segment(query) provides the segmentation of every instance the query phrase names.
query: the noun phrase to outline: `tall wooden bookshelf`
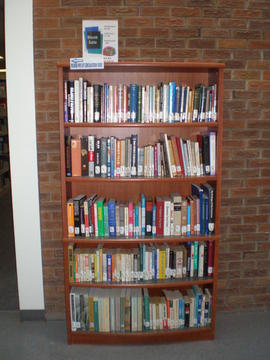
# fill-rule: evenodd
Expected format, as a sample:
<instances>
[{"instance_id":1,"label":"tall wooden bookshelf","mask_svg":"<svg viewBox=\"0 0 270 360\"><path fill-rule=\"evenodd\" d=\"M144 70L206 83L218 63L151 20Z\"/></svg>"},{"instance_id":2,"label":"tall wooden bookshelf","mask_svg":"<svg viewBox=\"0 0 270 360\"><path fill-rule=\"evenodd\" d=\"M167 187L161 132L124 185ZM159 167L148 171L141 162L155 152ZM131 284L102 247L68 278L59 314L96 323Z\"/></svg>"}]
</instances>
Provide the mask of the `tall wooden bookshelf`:
<instances>
[{"instance_id":1,"label":"tall wooden bookshelf","mask_svg":"<svg viewBox=\"0 0 270 360\"><path fill-rule=\"evenodd\" d=\"M219 63L180 63L176 62L158 63L137 62L137 63L122 62L115 64L105 64L104 70L78 71L70 71L68 63L58 65L60 143L62 204L62 234L64 253L64 266L67 332L68 343L119 343L148 343L160 341L164 342L188 340L214 339L215 330L218 260L218 244L220 236L220 217L222 142L223 84L223 73L224 65ZM191 183L200 184L207 182L215 188L215 235L207 236L200 236L145 238L69 238L67 232L67 200L79 194L101 194L107 198L114 198L121 201L136 200L138 194L144 193L153 197L158 194L164 196L176 191L186 196L191 193ZM65 168L65 135L95 135L99 137L112 135L123 138L132 134L138 134L139 144L144 145L158 140L162 132L167 134L190 138L202 133L207 133L213 129L217 134L216 176L162 178L112 178L66 177ZM212 289L212 327L191 328L175 330L128 333L111 333L71 332L69 292L72 286L109 288L130 287L146 287L156 295L164 288L183 290L195 284L203 287L207 286ZM155 124L143 123L64 123L64 80L74 80L82 77L92 83L101 84L107 83L118 84L125 84L136 83L144 85L149 84L167 83L173 81L186 84L192 87L200 83L207 85L217 84L217 109L218 117L216 122L184 123L161 123ZM168 281L151 281L135 283L89 283L77 284L69 282L68 257L68 245L73 244L79 247L95 247L99 244L112 247L134 247L141 243L152 244L180 244L189 241L211 241L215 242L214 251L214 274L212 278L202 279L191 279Z\"/></svg>"}]
</instances>

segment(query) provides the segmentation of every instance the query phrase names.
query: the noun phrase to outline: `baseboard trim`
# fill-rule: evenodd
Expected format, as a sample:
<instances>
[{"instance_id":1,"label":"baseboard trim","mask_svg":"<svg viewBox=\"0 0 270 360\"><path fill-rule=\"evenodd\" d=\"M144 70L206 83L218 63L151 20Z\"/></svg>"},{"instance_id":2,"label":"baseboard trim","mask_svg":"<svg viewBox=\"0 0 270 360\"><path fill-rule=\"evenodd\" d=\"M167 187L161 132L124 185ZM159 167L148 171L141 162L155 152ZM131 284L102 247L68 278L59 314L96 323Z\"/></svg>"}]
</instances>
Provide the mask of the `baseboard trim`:
<instances>
[{"instance_id":1,"label":"baseboard trim","mask_svg":"<svg viewBox=\"0 0 270 360\"><path fill-rule=\"evenodd\" d=\"M45 320L45 310L20 310L20 320L23 321L36 321Z\"/></svg>"}]
</instances>

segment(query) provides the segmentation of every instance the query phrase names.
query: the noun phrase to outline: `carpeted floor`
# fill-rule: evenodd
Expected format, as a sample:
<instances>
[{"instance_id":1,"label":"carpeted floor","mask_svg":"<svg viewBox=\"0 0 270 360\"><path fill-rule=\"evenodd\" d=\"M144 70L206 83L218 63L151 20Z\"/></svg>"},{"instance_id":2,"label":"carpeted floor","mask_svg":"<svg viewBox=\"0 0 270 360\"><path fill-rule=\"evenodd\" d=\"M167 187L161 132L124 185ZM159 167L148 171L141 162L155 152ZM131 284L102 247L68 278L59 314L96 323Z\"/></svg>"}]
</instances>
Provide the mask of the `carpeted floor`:
<instances>
[{"instance_id":1,"label":"carpeted floor","mask_svg":"<svg viewBox=\"0 0 270 360\"><path fill-rule=\"evenodd\" d=\"M104 360L108 359L113 360L132 359L163 360L221 360L270 360L270 343L269 339L270 321L270 312L233 314L229 313L221 313L217 315L216 339L212 341L202 341L171 344L163 344L135 346L66 345L66 330L64 321L19 322L19 312L0 312L0 360L7 360Z\"/></svg>"}]
</instances>

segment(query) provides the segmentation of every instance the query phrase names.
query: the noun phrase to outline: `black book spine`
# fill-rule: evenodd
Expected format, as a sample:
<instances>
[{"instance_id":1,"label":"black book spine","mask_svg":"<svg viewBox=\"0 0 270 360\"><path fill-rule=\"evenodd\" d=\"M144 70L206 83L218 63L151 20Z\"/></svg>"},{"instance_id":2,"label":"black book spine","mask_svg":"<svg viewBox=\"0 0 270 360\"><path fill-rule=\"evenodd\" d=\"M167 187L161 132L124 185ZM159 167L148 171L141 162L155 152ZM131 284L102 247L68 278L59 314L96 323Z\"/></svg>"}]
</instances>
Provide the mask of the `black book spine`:
<instances>
[{"instance_id":1,"label":"black book spine","mask_svg":"<svg viewBox=\"0 0 270 360\"><path fill-rule=\"evenodd\" d=\"M83 81L83 122L87 122L87 87L88 83L87 81Z\"/></svg>"},{"instance_id":2,"label":"black book spine","mask_svg":"<svg viewBox=\"0 0 270 360\"><path fill-rule=\"evenodd\" d=\"M72 80L70 80L69 83L70 102L70 109L69 118L69 122L74 122L74 115L75 107L74 109L75 104L74 89L74 81Z\"/></svg>"},{"instance_id":3,"label":"black book spine","mask_svg":"<svg viewBox=\"0 0 270 360\"><path fill-rule=\"evenodd\" d=\"M80 224L81 236L85 236L85 225L84 210L84 206L82 203L80 206Z\"/></svg>"},{"instance_id":4,"label":"black book spine","mask_svg":"<svg viewBox=\"0 0 270 360\"><path fill-rule=\"evenodd\" d=\"M186 265L187 263L186 276L189 277L190 277L191 263L191 243L187 243L186 245L187 251L187 260Z\"/></svg>"},{"instance_id":5,"label":"black book spine","mask_svg":"<svg viewBox=\"0 0 270 360\"><path fill-rule=\"evenodd\" d=\"M68 122L69 113L68 108L68 82L66 79L64 82L64 121L65 123Z\"/></svg>"},{"instance_id":6,"label":"black book spine","mask_svg":"<svg viewBox=\"0 0 270 360\"><path fill-rule=\"evenodd\" d=\"M80 236L81 234L81 218L80 207L83 202L85 198L86 197L82 197L79 199L73 199L74 213L74 224L75 236Z\"/></svg>"},{"instance_id":7,"label":"black book spine","mask_svg":"<svg viewBox=\"0 0 270 360\"><path fill-rule=\"evenodd\" d=\"M82 176L88 176L88 137L86 136L82 136L81 139L81 170Z\"/></svg>"},{"instance_id":8,"label":"black book spine","mask_svg":"<svg viewBox=\"0 0 270 360\"><path fill-rule=\"evenodd\" d=\"M190 305L187 301L185 304L185 327L188 328L189 326L190 310Z\"/></svg>"},{"instance_id":9,"label":"black book spine","mask_svg":"<svg viewBox=\"0 0 270 360\"><path fill-rule=\"evenodd\" d=\"M204 245L204 270L203 268L204 276L207 277L208 275L208 242L205 242Z\"/></svg>"},{"instance_id":10,"label":"black book spine","mask_svg":"<svg viewBox=\"0 0 270 360\"><path fill-rule=\"evenodd\" d=\"M209 135L203 135L202 138L202 150L203 166L206 177L208 175L210 175L210 162L209 145Z\"/></svg>"},{"instance_id":11,"label":"black book spine","mask_svg":"<svg viewBox=\"0 0 270 360\"><path fill-rule=\"evenodd\" d=\"M67 177L71 177L72 172L71 169L71 136L69 135L67 136L65 136L65 161L66 175Z\"/></svg>"},{"instance_id":12,"label":"black book spine","mask_svg":"<svg viewBox=\"0 0 270 360\"><path fill-rule=\"evenodd\" d=\"M95 162L94 166L95 172L95 177L100 177L101 175L101 140L97 138L95 138L95 157L94 155Z\"/></svg>"},{"instance_id":13,"label":"black book spine","mask_svg":"<svg viewBox=\"0 0 270 360\"><path fill-rule=\"evenodd\" d=\"M131 175L132 177L136 177L137 175L137 161L138 163L137 154L138 140L138 136L136 135L131 135Z\"/></svg>"},{"instance_id":14,"label":"black book spine","mask_svg":"<svg viewBox=\"0 0 270 360\"><path fill-rule=\"evenodd\" d=\"M103 137L101 139L101 154L100 158L101 164L101 177L107 177L107 138Z\"/></svg>"},{"instance_id":15,"label":"black book spine","mask_svg":"<svg viewBox=\"0 0 270 360\"><path fill-rule=\"evenodd\" d=\"M101 86L96 84L94 86L93 84L94 94L94 122L101 122Z\"/></svg>"},{"instance_id":16,"label":"black book spine","mask_svg":"<svg viewBox=\"0 0 270 360\"><path fill-rule=\"evenodd\" d=\"M169 259L169 265L170 273L170 277L173 278L174 261L174 251L172 250L170 250Z\"/></svg>"},{"instance_id":17,"label":"black book spine","mask_svg":"<svg viewBox=\"0 0 270 360\"><path fill-rule=\"evenodd\" d=\"M151 198L150 198L146 200L146 236L151 236L152 234L152 214L153 202Z\"/></svg>"}]
</instances>

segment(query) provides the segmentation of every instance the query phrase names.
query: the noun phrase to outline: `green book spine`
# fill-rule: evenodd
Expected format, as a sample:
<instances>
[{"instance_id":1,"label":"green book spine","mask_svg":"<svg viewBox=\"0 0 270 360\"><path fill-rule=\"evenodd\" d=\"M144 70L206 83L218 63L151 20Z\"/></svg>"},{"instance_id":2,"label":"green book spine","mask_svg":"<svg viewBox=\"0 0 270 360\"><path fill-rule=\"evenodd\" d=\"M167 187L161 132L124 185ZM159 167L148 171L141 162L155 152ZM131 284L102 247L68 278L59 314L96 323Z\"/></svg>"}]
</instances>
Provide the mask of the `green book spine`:
<instances>
[{"instance_id":1,"label":"green book spine","mask_svg":"<svg viewBox=\"0 0 270 360\"><path fill-rule=\"evenodd\" d=\"M140 123L141 123L142 119L142 85L138 85L138 90L137 107L137 122Z\"/></svg>"},{"instance_id":2,"label":"green book spine","mask_svg":"<svg viewBox=\"0 0 270 360\"><path fill-rule=\"evenodd\" d=\"M150 328L150 310L149 297L148 292L144 291L144 328L145 330L149 330Z\"/></svg>"},{"instance_id":3,"label":"green book spine","mask_svg":"<svg viewBox=\"0 0 270 360\"><path fill-rule=\"evenodd\" d=\"M194 243L194 276L197 277L198 275L198 243L196 240Z\"/></svg>"},{"instance_id":4,"label":"green book spine","mask_svg":"<svg viewBox=\"0 0 270 360\"><path fill-rule=\"evenodd\" d=\"M104 235L104 223L103 208L104 198L99 198L97 201L97 208L98 226L98 235L99 237L103 237Z\"/></svg>"},{"instance_id":5,"label":"green book spine","mask_svg":"<svg viewBox=\"0 0 270 360\"><path fill-rule=\"evenodd\" d=\"M94 298L94 330L95 332L99 332L99 323L98 308L98 299Z\"/></svg>"},{"instance_id":6,"label":"green book spine","mask_svg":"<svg viewBox=\"0 0 270 360\"><path fill-rule=\"evenodd\" d=\"M109 233L108 220L108 207L107 202L105 205L104 203L103 211L104 227L104 237L109 237Z\"/></svg>"}]
</instances>

